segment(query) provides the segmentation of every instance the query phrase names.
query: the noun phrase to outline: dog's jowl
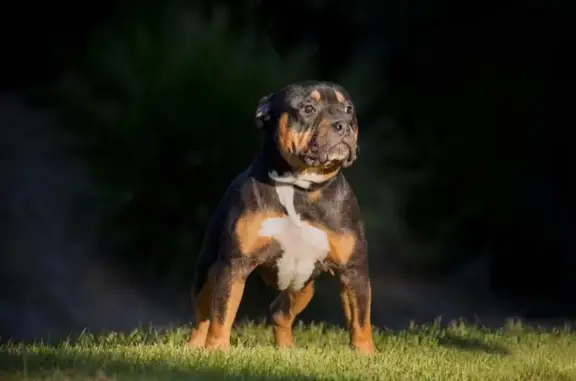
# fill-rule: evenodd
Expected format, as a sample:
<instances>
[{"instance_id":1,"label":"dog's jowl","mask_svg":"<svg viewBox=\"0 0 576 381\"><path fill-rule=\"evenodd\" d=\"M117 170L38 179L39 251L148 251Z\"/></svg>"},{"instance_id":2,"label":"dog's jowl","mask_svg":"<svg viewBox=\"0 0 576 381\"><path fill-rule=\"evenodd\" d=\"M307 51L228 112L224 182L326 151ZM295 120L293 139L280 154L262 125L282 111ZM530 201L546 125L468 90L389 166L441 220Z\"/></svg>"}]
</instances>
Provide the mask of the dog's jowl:
<instances>
[{"instance_id":1,"label":"dog's jowl","mask_svg":"<svg viewBox=\"0 0 576 381\"><path fill-rule=\"evenodd\" d=\"M275 342L278 347L293 346L292 326L296 317L308 305L314 294L314 279L323 272L329 272L339 279L342 304L349 330L351 347L368 354L374 351L370 318L371 293L364 230L356 197L341 171L356 161L358 150L358 123L353 102L342 87L334 83L309 81L288 86L261 99L256 110L256 125L262 132L263 142L250 166L233 180L210 223L197 264L193 292L193 302L196 320L188 346L225 349L229 347L231 331L249 274L256 270L266 283L278 289L280 293L270 306Z\"/></svg>"}]
</instances>

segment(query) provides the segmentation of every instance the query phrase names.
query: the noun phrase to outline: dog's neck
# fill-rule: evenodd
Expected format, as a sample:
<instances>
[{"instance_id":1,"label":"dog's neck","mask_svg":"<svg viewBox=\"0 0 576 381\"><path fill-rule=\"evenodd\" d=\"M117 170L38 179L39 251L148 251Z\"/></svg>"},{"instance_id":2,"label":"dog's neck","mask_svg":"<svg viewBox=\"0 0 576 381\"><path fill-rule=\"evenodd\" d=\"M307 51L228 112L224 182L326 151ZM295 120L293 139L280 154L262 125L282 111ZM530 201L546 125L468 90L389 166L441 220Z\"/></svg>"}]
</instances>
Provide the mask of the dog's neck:
<instances>
[{"instance_id":1,"label":"dog's neck","mask_svg":"<svg viewBox=\"0 0 576 381\"><path fill-rule=\"evenodd\" d=\"M280 153L274 142L265 140L258 155L257 160L260 168L260 172L269 179L272 183L277 184L289 185L307 191L314 191L322 188L330 184L337 176L335 176L327 180L325 176L320 173L309 172L305 171L297 171L289 165Z\"/></svg>"},{"instance_id":2,"label":"dog's neck","mask_svg":"<svg viewBox=\"0 0 576 381\"><path fill-rule=\"evenodd\" d=\"M268 175L274 182L285 185L291 185L298 188L311 191L319 189L329 184L333 179L326 180L325 176L317 173L309 173L305 172L299 173L288 172L281 174L273 170L269 172L268 171Z\"/></svg>"}]
</instances>

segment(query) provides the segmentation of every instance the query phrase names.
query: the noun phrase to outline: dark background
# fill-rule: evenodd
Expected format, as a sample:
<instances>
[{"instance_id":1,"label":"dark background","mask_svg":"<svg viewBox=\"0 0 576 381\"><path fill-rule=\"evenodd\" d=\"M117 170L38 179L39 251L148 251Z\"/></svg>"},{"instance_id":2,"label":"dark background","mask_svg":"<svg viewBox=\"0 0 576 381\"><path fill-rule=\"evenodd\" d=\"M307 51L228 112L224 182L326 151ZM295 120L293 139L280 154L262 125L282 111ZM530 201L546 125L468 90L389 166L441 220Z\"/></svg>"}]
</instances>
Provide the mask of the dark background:
<instances>
[{"instance_id":1,"label":"dark background","mask_svg":"<svg viewBox=\"0 0 576 381\"><path fill-rule=\"evenodd\" d=\"M341 82L357 101L360 117L362 155L348 174L363 208L367 225L374 293L374 324L398 328L413 320L425 323L437 317L478 319L487 324L498 324L509 316L546 323L575 317L576 264L571 128L568 96L574 88L568 51L574 42L567 13L546 2L479 4L444 1L296 1L286 2L230 1L120 1L7 4L0 13L3 63L0 108L0 338L23 339L57 337L84 329L130 329L141 323L165 325L186 323L191 318L188 293L194 261L206 224L229 181L248 164L259 142L252 118L258 98L289 82L309 78ZM342 322L333 280L326 278L303 319ZM252 278L240 314L253 320L263 317L274 293Z\"/></svg>"}]
</instances>

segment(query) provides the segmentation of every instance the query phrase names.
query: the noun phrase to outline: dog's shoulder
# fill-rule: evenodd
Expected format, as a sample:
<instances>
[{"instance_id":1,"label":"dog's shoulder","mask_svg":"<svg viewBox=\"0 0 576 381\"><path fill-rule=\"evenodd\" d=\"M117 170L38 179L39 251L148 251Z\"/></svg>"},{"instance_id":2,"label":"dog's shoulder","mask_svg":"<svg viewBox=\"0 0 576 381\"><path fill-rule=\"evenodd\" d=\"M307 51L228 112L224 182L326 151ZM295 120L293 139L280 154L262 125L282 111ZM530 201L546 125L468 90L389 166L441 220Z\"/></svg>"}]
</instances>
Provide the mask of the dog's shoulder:
<instances>
[{"instance_id":1,"label":"dog's shoulder","mask_svg":"<svg viewBox=\"0 0 576 381\"><path fill-rule=\"evenodd\" d=\"M224 224L231 223L241 214L249 210L260 210L269 208L278 205L273 186L267 181L251 166L234 178L226 190L215 212L211 225L216 225L215 228L224 228Z\"/></svg>"}]
</instances>

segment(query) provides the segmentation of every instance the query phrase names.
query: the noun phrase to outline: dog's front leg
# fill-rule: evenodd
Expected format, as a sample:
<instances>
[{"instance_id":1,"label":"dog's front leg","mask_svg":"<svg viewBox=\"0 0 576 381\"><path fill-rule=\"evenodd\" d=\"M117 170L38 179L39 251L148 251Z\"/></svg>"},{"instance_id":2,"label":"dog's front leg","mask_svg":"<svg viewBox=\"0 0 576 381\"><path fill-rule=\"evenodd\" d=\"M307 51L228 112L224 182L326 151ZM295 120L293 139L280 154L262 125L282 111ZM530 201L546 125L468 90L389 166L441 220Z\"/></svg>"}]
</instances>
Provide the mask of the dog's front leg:
<instances>
[{"instance_id":1,"label":"dog's front leg","mask_svg":"<svg viewBox=\"0 0 576 381\"><path fill-rule=\"evenodd\" d=\"M239 268L233 264L221 261L214 264L211 288L212 294L212 300L210 320L210 324L206 340L206 348L217 349L228 349L230 345L230 339L232 327L244 292L245 283L250 271Z\"/></svg>"},{"instance_id":2,"label":"dog's front leg","mask_svg":"<svg viewBox=\"0 0 576 381\"><path fill-rule=\"evenodd\" d=\"M340 293L344 311L350 335L350 345L359 352L368 353L373 353L374 349L371 326L371 287L367 269L352 267L345 270L339 274L340 288Z\"/></svg>"}]
</instances>

